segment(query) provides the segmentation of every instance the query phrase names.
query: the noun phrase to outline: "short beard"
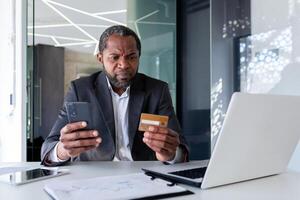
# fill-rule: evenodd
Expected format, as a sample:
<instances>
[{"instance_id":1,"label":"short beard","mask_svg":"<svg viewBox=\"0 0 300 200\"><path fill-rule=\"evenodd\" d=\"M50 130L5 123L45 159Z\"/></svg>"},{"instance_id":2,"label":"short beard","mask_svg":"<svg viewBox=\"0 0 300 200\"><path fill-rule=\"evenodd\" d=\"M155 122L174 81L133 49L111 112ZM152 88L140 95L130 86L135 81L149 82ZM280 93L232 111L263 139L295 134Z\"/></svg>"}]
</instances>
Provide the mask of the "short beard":
<instances>
[{"instance_id":1,"label":"short beard","mask_svg":"<svg viewBox=\"0 0 300 200\"><path fill-rule=\"evenodd\" d=\"M110 83L113 87L126 90L127 87L131 85L133 77L128 81L126 82L119 82L116 77L113 77L109 74L107 72L104 66L103 67L103 71L106 75Z\"/></svg>"}]
</instances>

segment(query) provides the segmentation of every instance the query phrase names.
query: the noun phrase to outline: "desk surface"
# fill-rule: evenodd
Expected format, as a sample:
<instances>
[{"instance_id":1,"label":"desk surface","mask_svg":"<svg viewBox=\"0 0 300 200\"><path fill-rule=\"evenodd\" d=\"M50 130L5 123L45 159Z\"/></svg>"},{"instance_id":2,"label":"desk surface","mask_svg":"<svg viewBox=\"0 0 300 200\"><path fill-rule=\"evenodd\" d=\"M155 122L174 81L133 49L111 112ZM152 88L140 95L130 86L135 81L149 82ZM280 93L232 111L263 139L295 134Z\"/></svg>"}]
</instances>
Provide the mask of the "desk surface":
<instances>
[{"instance_id":1,"label":"desk surface","mask_svg":"<svg viewBox=\"0 0 300 200\"><path fill-rule=\"evenodd\" d=\"M275 200L293 199L298 200L300 196L300 172L288 171L282 174L254 180L229 185L205 190L201 190L198 188L180 185L194 192L194 195L183 196L171 199L195 199L212 200L227 199L233 200L237 199L250 200L266 200L270 199ZM54 182L62 180L76 180L101 176L119 175L142 172L141 167L157 166L162 164L159 162L155 162L145 161L143 162L81 162L63 167L71 170L70 174L18 186L12 186L4 183L0 183L0 199L10 199L14 200L25 199L35 200L52 199L44 192L43 188L46 183ZM31 162L33 163L0 163L0 167L10 165L39 167L39 163Z\"/></svg>"}]
</instances>

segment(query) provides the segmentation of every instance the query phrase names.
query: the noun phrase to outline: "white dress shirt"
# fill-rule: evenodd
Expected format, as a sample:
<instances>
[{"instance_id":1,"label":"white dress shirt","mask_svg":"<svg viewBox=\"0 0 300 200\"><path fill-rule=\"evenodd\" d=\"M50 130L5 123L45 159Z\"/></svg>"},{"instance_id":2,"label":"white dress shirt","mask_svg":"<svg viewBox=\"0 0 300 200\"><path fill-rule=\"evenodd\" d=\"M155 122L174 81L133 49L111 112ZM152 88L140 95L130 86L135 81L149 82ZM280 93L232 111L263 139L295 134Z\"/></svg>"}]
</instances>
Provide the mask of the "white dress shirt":
<instances>
[{"instance_id":1,"label":"white dress shirt","mask_svg":"<svg viewBox=\"0 0 300 200\"><path fill-rule=\"evenodd\" d=\"M115 138L116 152L113 160L116 161L133 161L131 154L131 151L129 143L128 130L128 106L130 95L130 87L127 87L126 91L121 95L113 91L112 87L108 79L107 78L108 86L109 90L111 94L114 113L115 129Z\"/></svg>"}]
</instances>

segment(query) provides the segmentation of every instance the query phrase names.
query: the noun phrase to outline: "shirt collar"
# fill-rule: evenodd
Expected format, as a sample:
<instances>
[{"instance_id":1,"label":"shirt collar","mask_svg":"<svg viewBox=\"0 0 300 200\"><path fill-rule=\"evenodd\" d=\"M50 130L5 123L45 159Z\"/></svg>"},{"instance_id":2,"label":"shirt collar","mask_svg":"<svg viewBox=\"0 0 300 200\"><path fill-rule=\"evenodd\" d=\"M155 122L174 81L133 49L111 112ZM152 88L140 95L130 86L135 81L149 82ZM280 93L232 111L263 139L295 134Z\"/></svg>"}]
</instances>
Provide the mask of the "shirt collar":
<instances>
[{"instance_id":1,"label":"shirt collar","mask_svg":"<svg viewBox=\"0 0 300 200\"><path fill-rule=\"evenodd\" d=\"M108 87L111 93L113 93L119 96L113 89L109 80L107 76L106 75L106 79L107 81ZM127 97L129 94L130 90L130 86L128 86L125 91L120 97Z\"/></svg>"}]
</instances>

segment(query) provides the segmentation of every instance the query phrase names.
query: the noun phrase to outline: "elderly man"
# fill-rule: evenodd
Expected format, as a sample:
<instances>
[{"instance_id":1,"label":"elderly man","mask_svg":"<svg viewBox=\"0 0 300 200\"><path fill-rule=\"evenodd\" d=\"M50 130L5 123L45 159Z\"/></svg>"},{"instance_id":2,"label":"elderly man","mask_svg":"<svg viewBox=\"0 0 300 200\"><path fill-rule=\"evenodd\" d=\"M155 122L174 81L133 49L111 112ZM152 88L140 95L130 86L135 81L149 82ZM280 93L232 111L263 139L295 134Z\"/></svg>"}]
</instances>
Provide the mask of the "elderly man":
<instances>
[{"instance_id":1,"label":"elderly man","mask_svg":"<svg viewBox=\"0 0 300 200\"><path fill-rule=\"evenodd\" d=\"M130 29L124 26L117 25L110 27L104 31L100 38L99 45L99 52L97 56L99 62L103 64L103 72L95 73L88 77L82 78L72 81L69 91L65 98L65 102L89 102L92 108L91 112L93 124L93 130L84 130L83 128L87 126L86 122L69 123L65 106L61 109L58 117L49 135L43 144L41 154L42 164L50 166L62 164L68 161L106 161L113 160L117 161L122 160L128 161L143 160L157 160L169 162L182 162L187 160L188 152L186 143L182 135L180 135L180 127L177 119L175 115L168 87L166 83L149 77L138 72L139 60L141 53L141 44L139 39L135 33ZM152 126L144 133L137 131L141 113L148 113L169 116L169 122L167 128Z\"/></svg>"}]
</instances>

